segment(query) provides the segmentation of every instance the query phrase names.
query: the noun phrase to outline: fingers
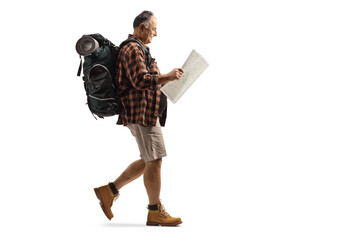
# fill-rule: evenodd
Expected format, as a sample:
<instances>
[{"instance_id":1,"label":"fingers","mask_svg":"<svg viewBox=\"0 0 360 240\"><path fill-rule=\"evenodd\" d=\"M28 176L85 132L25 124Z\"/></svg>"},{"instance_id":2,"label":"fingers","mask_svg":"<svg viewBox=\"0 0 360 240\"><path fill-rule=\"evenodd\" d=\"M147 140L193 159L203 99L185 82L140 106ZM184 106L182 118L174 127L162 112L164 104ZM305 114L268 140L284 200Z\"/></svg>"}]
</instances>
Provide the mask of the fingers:
<instances>
[{"instance_id":1,"label":"fingers","mask_svg":"<svg viewBox=\"0 0 360 240\"><path fill-rule=\"evenodd\" d=\"M184 72L185 71L181 68L175 68L168 74L170 77L169 81L170 79L170 81L177 80L181 78Z\"/></svg>"},{"instance_id":2,"label":"fingers","mask_svg":"<svg viewBox=\"0 0 360 240\"><path fill-rule=\"evenodd\" d=\"M176 68L175 71L175 79L177 80L181 78L184 72L185 71L181 68Z\"/></svg>"}]
</instances>

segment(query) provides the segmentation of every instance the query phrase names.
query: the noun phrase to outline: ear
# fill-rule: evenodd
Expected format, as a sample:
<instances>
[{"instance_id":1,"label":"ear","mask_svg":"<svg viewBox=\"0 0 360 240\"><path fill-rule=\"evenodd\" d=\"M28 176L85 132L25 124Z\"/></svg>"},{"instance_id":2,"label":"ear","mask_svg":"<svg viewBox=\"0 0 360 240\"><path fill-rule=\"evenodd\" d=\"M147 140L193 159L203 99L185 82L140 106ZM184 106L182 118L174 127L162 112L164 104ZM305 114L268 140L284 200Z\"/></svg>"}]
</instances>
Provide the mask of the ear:
<instances>
[{"instance_id":1,"label":"ear","mask_svg":"<svg viewBox=\"0 0 360 240\"><path fill-rule=\"evenodd\" d=\"M145 25L146 24L142 23L139 25L139 29L142 31L144 31L145 27Z\"/></svg>"}]
</instances>

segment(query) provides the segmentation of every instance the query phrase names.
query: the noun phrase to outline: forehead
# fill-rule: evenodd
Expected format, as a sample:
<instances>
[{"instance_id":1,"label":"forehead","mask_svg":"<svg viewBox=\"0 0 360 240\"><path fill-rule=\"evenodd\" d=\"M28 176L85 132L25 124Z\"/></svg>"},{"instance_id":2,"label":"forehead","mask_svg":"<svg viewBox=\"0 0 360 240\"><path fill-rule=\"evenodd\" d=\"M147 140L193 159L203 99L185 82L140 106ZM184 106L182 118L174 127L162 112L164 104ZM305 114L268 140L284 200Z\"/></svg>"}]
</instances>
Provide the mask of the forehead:
<instances>
[{"instance_id":1,"label":"forehead","mask_svg":"<svg viewBox=\"0 0 360 240\"><path fill-rule=\"evenodd\" d=\"M149 22L150 26L155 27L157 27L157 19L153 16L151 16Z\"/></svg>"}]
</instances>

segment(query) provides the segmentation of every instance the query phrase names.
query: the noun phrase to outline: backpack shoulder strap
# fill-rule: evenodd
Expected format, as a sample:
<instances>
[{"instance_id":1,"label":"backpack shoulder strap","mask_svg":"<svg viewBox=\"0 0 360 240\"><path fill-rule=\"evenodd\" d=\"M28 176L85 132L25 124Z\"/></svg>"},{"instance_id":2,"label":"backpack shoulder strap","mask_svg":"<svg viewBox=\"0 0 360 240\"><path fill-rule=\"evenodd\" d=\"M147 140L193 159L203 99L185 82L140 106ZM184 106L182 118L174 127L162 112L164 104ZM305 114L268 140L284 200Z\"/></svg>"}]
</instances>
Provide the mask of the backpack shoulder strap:
<instances>
[{"instance_id":1,"label":"backpack shoulder strap","mask_svg":"<svg viewBox=\"0 0 360 240\"><path fill-rule=\"evenodd\" d=\"M128 39L124 41L120 44L120 48L121 48L126 45L126 44L130 42L134 42L138 43L141 47L144 53L148 53L149 52L148 50L139 40L135 39Z\"/></svg>"},{"instance_id":2,"label":"backpack shoulder strap","mask_svg":"<svg viewBox=\"0 0 360 240\"><path fill-rule=\"evenodd\" d=\"M146 66L149 68L152 61L152 58L149 51L141 42L136 39L128 39L124 41L120 44L119 50L120 49L128 43L130 42L134 42L139 44L140 45L145 56Z\"/></svg>"}]
</instances>

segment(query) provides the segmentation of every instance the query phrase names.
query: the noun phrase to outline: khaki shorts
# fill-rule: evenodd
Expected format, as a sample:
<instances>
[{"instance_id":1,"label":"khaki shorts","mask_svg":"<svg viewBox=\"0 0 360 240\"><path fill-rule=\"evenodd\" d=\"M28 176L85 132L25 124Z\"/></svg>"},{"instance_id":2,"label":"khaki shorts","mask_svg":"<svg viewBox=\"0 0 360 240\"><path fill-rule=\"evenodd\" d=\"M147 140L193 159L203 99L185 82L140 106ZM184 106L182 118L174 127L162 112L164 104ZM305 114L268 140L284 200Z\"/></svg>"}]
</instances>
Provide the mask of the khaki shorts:
<instances>
[{"instance_id":1,"label":"khaki shorts","mask_svg":"<svg viewBox=\"0 0 360 240\"><path fill-rule=\"evenodd\" d=\"M159 121L157 118L156 126L145 127L141 125L137 124L131 124L127 126L136 140L139 148L141 160L142 159L145 161L150 161L165 157L166 157L166 152L163 135Z\"/></svg>"}]
</instances>

